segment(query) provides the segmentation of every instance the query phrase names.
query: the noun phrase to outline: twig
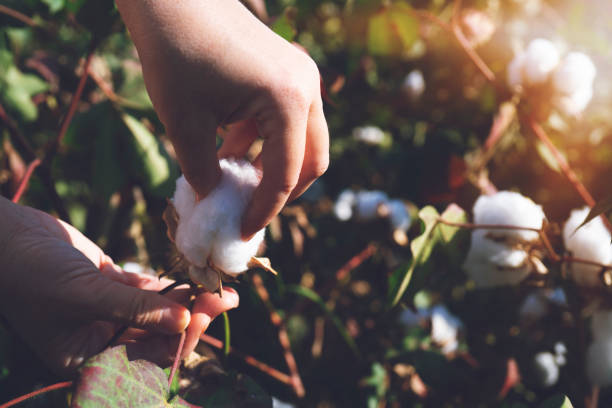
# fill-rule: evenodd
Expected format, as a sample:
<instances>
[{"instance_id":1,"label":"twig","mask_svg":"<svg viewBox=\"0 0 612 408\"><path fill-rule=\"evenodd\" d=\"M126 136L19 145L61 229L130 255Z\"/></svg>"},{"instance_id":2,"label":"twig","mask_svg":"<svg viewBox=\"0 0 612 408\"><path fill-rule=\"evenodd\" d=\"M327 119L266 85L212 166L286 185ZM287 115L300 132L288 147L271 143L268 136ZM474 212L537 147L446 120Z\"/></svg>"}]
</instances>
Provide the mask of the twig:
<instances>
[{"instance_id":1,"label":"twig","mask_svg":"<svg viewBox=\"0 0 612 408\"><path fill-rule=\"evenodd\" d=\"M172 367L170 373L168 381L169 386L172 386L173 380L176 373L181 360L181 357L184 346L186 335L186 331L184 330L181 334L179 342Z\"/></svg>"},{"instance_id":2,"label":"twig","mask_svg":"<svg viewBox=\"0 0 612 408\"><path fill-rule=\"evenodd\" d=\"M438 218L437 222L447 225L452 226L469 229L495 229L518 230L531 231L540 233L541 229L537 228L516 226L516 225L489 224L485 224L463 223L453 222L446 220L442 218Z\"/></svg>"},{"instance_id":3,"label":"twig","mask_svg":"<svg viewBox=\"0 0 612 408\"><path fill-rule=\"evenodd\" d=\"M283 350L284 357L291 374L291 384L297 396L301 398L305 396L305 390L300 376L295 358L291 350L291 346L288 334L287 333L286 326L282 319L270 301L268 292L263 283L261 276L257 274L252 274L252 281L256 291L259 296L268 310L271 322L277 327L279 342Z\"/></svg>"},{"instance_id":4,"label":"twig","mask_svg":"<svg viewBox=\"0 0 612 408\"><path fill-rule=\"evenodd\" d=\"M240 358L248 364L258 369L273 378L289 386L294 386L290 376L260 361L249 355L243 353L230 346L230 354ZM201 340L215 348L222 350L224 349L224 342L206 334L202 334L200 337Z\"/></svg>"},{"instance_id":5,"label":"twig","mask_svg":"<svg viewBox=\"0 0 612 408\"><path fill-rule=\"evenodd\" d=\"M0 408L8 408L34 397L51 391L70 387L73 385L73 381L65 381L67 382L62 382L51 385L34 391L16 398L10 401L0 405Z\"/></svg>"},{"instance_id":6,"label":"twig","mask_svg":"<svg viewBox=\"0 0 612 408\"><path fill-rule=\"evenodd\" d=\"M41 164L41 160L37 158L28 164L26 171L12 199L12 203L18 203L27 187L34 170L37 167Z\"/></svg>"},{"instance_id":7,"label":"twig","mask_svg":"<svg viewBox=\"0 0 612 408\"><path fill-rule=\"evenodd\" d=\"M581 182L576 174L572 169L565 158L552 142L542 127L531 116L527 117L527 122L529 126L539 140L542 141L553 155L562 172L586 204L592 208L597 203L582 182ZM604 214L601 214L601 218L604 224L612 234L612 224Z\"/></svg>"},{"instance_id":8,"label":"twig","mask_svg":"<svg viewBox=\"0 0 612 408\"><path fill-rule=\"evenodd\" d=\"M20 21L29 26L34 27L38 26L38 25L34 20L22 13L3 5L0 5L0 12L1 14L5 14L14 18Z\"/></svg>"}]
</instances>

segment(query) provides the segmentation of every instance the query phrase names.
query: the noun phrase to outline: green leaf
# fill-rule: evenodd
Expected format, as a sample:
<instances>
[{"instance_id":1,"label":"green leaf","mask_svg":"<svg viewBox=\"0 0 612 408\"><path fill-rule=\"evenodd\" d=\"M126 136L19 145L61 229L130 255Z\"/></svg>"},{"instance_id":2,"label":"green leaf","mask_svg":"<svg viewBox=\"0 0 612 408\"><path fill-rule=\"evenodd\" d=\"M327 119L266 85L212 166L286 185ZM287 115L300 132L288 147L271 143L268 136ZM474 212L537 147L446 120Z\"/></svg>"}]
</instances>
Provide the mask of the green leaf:
<instances>
[{"instance_id":1,"label":"green leaf","mask_svg":"<svg viewBox=\"0 0 612 408\"><path fill-rule=\"evenodd\" d=\"M369 52L374 55L378 55L387 56L395 54L399 54L409 49L415 42L418 38L418 20L415 16L411 7L406 2L396 2L374 14L368 21L367 48Z\"/></svg>"},{"instance_id":2,"label":"green leaf","mask_svg":"<svg viewBox=\"0 0 612 408\"><path fill-rule=\"evenodd\" d=\"M394 36L392 32L389 17L386 11L378 13L371 17L368 23L368 30L367 47L369 52L373 55L391 55L394 51Z\"/></svg>"},{"instance_id":3,"label":"green leaf","mask_svg":"<svg viewBox=\"0 0 612 408\"><path fill-rule=\"evenodd\" d=\"M320 306L320 307L330 319L344 340L358 358L361 355L352 337L348 333L345 327L337 315L332 312L327 306L321 297L317 293L306 287L298 285L287 285L286 290L308 299Z\"/></svg>"},{"instance_id":4,"label":"green leaf","mask_svg":"<svg viewBox=\"0 0 612 408\"><path fill-rule=\"evenodd\" d=\"M281 16L276 19L272 25L271 28L274 32L286 40L290 42L294 40L296 34L296 30L294 27L294 21L289 18L289 13L291 9L286 9Z\"/></svg>"},{"instance_id":5,"label":"green leaf","mask_svg":"<svg viewBox=\"0 0 612 408\"><path fill-rule=\"evenodd\" d=\"M389 14L391 23L391 27L395 35L398 36L404 49L410 48L418 38L418 20L415 16L411 7L407 4L403 2L396 2L389 9Z\"/></svg>"},{"instance_id":6,"label":"green leaf","mask_svg":"<svg viewBox=\"0 0 612 408\"><path fill-rule=\"evenodd\" d=\"M435 228L438 224L439 213L431 206L427 206L420 210L418 215L422 223L422 233L412 241L410 245L413 257L409 264L402 267L395 271L389 280L389 288L388 295L389 303L391 307L395 306L404 295L415 276L415 272L420 272L417 283L421 284L424 279L427 272L425 268L436 242ZM418 285L413 284L410 291L413 295L420 289Z\"/></svg>"},{"instance_id":7,"label":"green leaf","mask_svg":"<svg viewBox=\"0 0 612 408\"><path fill-rule=\"evenodd\" d=\"M370 376L364 379L363 383L370 386L375 387L376 391L376 396L379 398L383 397L387 391L388 385L387 373L383 365L377 362L372 364Z\"/></svg>"},{"instance_id":8,"label":"green leaf","mask_svg":"<svg viewBox=\"0 0 612 408\"><path fill-rule=\"evenodd\" d=\"M598 216L612 211L612 194L597 202L595 205L590 211L586 218L576 229L577 230Z\"/></svg>"},{"instance_id":9,"label":"green leaf","mask_svg":"<svg viewBox=\"0 0 612 408\"><path fill-rule=\"evenodd\" d=\"M571 402L567 396L559 394L545 400L538 408L574 408Z\"/></svg>"},{"instance_id":10,"label":"green leaf","mask_svg":"<svg viewBox=\"0 0 612 408\"><path fill-rule=\"evenodd\" d=\"M63 9L65 5L65 0L41 0L48 6L51 13L54 14Z\"/></svg>"},{"instance_id":11,"label":"green leaf","mask_svg":"<svg viewBox=\"0 0 612 408\"><path fill-rule=\"evenodd\" d=\"M168 377L161 368L150 362L143 360L128 361L125 346L121 345L107 350L89 359L81 369L79 378L77 381L71 404L73 408L90 408L112 407L116 408L141 407L189 407L181 399L176 397L168 402L170 396L169 392Z\"/></svg>"}]
</instances>

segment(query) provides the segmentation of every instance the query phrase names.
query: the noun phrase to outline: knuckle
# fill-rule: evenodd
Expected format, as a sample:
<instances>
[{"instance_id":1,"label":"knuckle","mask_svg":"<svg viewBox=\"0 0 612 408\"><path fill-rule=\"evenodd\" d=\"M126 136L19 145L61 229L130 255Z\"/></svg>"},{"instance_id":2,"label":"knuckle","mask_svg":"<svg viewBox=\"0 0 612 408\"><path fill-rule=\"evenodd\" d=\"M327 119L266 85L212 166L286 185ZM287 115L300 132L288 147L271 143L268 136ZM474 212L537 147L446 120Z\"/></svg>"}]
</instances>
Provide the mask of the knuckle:
<instances>
[{"instance_id":1,"label":"knuckle","mask_svg":"<svg viewBox=\"0 0 612 408\"><path fill-rule=\"evenodd\" d=\"M285 179L280 182L277 188L277 190L280 194L285 195L289 195L295 188L297 184L297 180L289 179Z\"/></svg>"},{"instance_id":2,"label":"knuckle","mask_svg":"<svg viewBox=\"0 0 612 408\"><path fill-rule=\"evenodd\" d=\"M161 310L157 310L148 306L150 306L145 296L135 296L130 303L129 313L130 319L136 326L143 327L149 326L158 322L161 320Z\"/></svg>"},{"instance_id":3,"label":"knuckle","mask_svg":"<svg viewBox=\"0 0 612 408\"><path fill-rule=\"evenodd\" d=\"M315 160L311 168L311 179L313 180L318 178L322 176L327 170L329 166L329 157L327 154Z\"/></svg>"}]
</instances>

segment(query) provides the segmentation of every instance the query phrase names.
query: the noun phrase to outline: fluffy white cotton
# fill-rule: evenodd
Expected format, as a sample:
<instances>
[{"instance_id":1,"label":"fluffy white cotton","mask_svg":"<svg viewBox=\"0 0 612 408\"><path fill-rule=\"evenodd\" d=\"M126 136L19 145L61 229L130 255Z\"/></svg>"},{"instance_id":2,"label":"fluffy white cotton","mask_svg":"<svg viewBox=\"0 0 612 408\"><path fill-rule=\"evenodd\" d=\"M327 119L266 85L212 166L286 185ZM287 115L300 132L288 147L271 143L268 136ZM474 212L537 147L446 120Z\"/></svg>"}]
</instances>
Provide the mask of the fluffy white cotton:
<instances>
[{"instance_id":1,"label":"fluffy white cotton","mask_svg":"<svg viewBox=\"0 0 612 408\"><path fill-rule=\"evenodd\" d=\"M508 86L513 89L523 84L523 72L526 58L524 53L518 53L511 61L507 68L507 76L506 78Z\"/></svg>"},{"instance_id":2,"label":"fluffy white cotton","mask_svg":"<svg viewBox=\"0 0 612 408\"><path fill-rule=\"evenodd\" d=\"M541 206L537 205L530 199L515 192L505 191L501 191L495 194L479 196L473 208L474 220L475 224L491 224L510 225L531 228L541 228L545 216ZM539 235L536 231L514 230L494 230L489 230L493 235L506 237L510 239L517 240L531 241L537 239Z\"/></svg>"},{"instance_id":3,"label":"fluffy white cotton","mask_svg":"<svg viewBox=\"0 0 612 408\"><path fill-rule=\"evenodd\" d=\"M556 68L560 60L559 52L556 46L549 40L538 38L530 42L525 52L524 73L525 80L528 84L535 85L546 82L550 73Z\"/></svg>"},{"instance_id":4,"label":"fluffy white cotton","mask_svg":"<svg viewBox=\"0 0 612 408\"><path fill-rule=\"evenodd\" d=\"M585 110L593 95L593 91L592 88L583 88L571 94L567 95L559 95L556 101L556 105L559 110L566 115L571 116L577 116Z\"/></svg>"},{"instance_id":5,"label":"fluffy white cotton","mask_svg":"<svg viewBox=\"0 0 612 408\"><path fill-rule=\"evenodd\" d=\"M403 201L399 200L389 200L386 204L389 211L389 219L391 226L394 230L399 230L406 231L410 228L411 222L411 217Z\"/></svg>"},{"instance_id":6,"label":"fluffy white cotton","mask_svg":"<svg viewBox=\"0 0 612 408\"><path fill-rule=\"evenodd\" d=\"M337 218L342 221L346 221L350 219L353 215L353 208L356 202L356 195L351 189L346 189L341 192L336 201L334 205L334 213Z\"/></svg>"},{"instance_id":7,"label":"fluffy white cotton","mask_svg":"<svg viewBox=\"0 0 612 408\"><path fill-rule=\"evenodd\" d=\"M453 315L442 305L438 305L431 309L431 326L432 328L431 337L434 342L442 346L442 351L445 353L455 352L459 344L458 341L458 333L462 324L459 318Z\"/></svg>"},{"instance_id":8,"label":"fluffy white cotton","mask_svg":"<svg viewBox=\"0 0 612 408\"><path fill-rule=\"evenodd\" d=\"M352 133L354 139L361 142L372 145L379 145L384 142L385 136L384 131L375 126L364 126L355 128Z\"/></svg>"},{"instance_id":9,"label":"fluffy white cotton","mask_svg":"<svg viewBox=\"0 0 612 408\"><path fill-rule=\"evenodd\" d=\"M177 188L173 201L179 216L179 222L176 234L176 247L193 264L200 267L206 266L209 260L218 268L231 275L235 275L245 271L249 260L254 256L264 237L264 228L246 243L241 240L240 229L242 216L253 192L259 181L257 170L248 162L222 159L220 163L222 174L220 183L208 196L196 203L194 191L183 177L177 180Z\"/></svg>"},{"instance_id":10,"label":"fluffy white cotton","mask_svg":"<svg viewBox=\"0 0 612 408\"><path fill-rule=\"evenodd\" d=\"M591 322L591 328L594 340L604 340L608 339L612 340L612 310L598 310L593 314Z\"/></svg>"},{"instance_id":11,"label":"fluffy white cotton","mask_svg":"<svg viewBox=\"0 0 612 408\"><path fill-rule=\"evenodd\" d=\"M573 210L565 224L563 230L563 236L566 249L575 257L599 263L609 265L612 261L612 249L610 232L607 229L599 216L577 230L576 229L586 218L589 212L589 207L583 207L585 208ZM602 270L597 266L583 264L575 262L570 265L571 277L579 284L589 286L598 286L602 284L598 273Z\"/></svg>"},{"instance_id":12,"label":"fluffy white cotton","mask_svg":"<svg viewBox=\"0 0 612 408\"><path fill-rule=\"evenodd\" d=\"M361 191L357 193L355 199L356 213L357 217L363 220L370 220L378 217L378 210L380 206L388 201L388 196L383 192L375 190L371 191Z\"/></svg>"},{"instance_id":13,"label":"fluffy white cotton","mask_svg":"<svg viewBox=\"0 0 612 408\"><path fill-rule=\"evenodd\" d=\"M553 76L553 83L557 91L566 94L573 94L587 88L591 90L596 74L596 68L592 61L586 54L578 52L570 52L561 62Z\"/></svg>"},{"instance_id":14,"label":"fluffy white cotton","mask_svg":"<svg viewBox=\"0 0 612 408\"><path fill-rule=\"evenodd\" d=\"M550 387L557 383L560 371L556 360L556 356L549 352L540 352L535 355L534 360L534 367L536 376L541 386Z\"/></svg>"},{"instance_id":15,"label":"fluffy white cotton","mask_svg":"<svg viewBox=\"0 0 612 408\"><path fill-rule=\"evenodd\" d=\"M413 100L417 100L421 97L425 90L425 81L422 72L418 70L414 70L407 74L403 82L402 86L402 90Z\"/></svg>"},{"instance_id":16,"label":"fluffy white cotton","mask_svg":"<svg viewBox=\"0 0 612 408\"><path fill-rule=\"evenodd\" d=\"M606 339L604 340L596 340L587 348L586 363L586 369L588 377L593 385L605 386L612 385L612 339Z\"/></svg>"}]
</instances>

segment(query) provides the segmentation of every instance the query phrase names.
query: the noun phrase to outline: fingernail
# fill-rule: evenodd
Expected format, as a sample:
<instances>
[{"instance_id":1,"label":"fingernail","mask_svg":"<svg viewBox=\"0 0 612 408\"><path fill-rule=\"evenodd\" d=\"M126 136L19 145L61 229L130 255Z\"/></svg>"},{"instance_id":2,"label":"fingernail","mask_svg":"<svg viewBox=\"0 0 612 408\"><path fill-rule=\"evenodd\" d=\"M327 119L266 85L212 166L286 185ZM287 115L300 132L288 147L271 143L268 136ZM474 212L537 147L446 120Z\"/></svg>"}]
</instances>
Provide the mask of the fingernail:
<instances>
[{"instance_id":1,"label":"fingernail","mask_svg":"<svg viewBox=\"0 0 612 408\"><path fill-rule=\"evenodd\" d=\"M171 334L179 333L185 330L188 325L189 325L191 316L188 310L184 308L180 307L175 307L173 308L167 308L163 310L161 318L160 323L161 328Z\"/></svg>"}]
</instances>

